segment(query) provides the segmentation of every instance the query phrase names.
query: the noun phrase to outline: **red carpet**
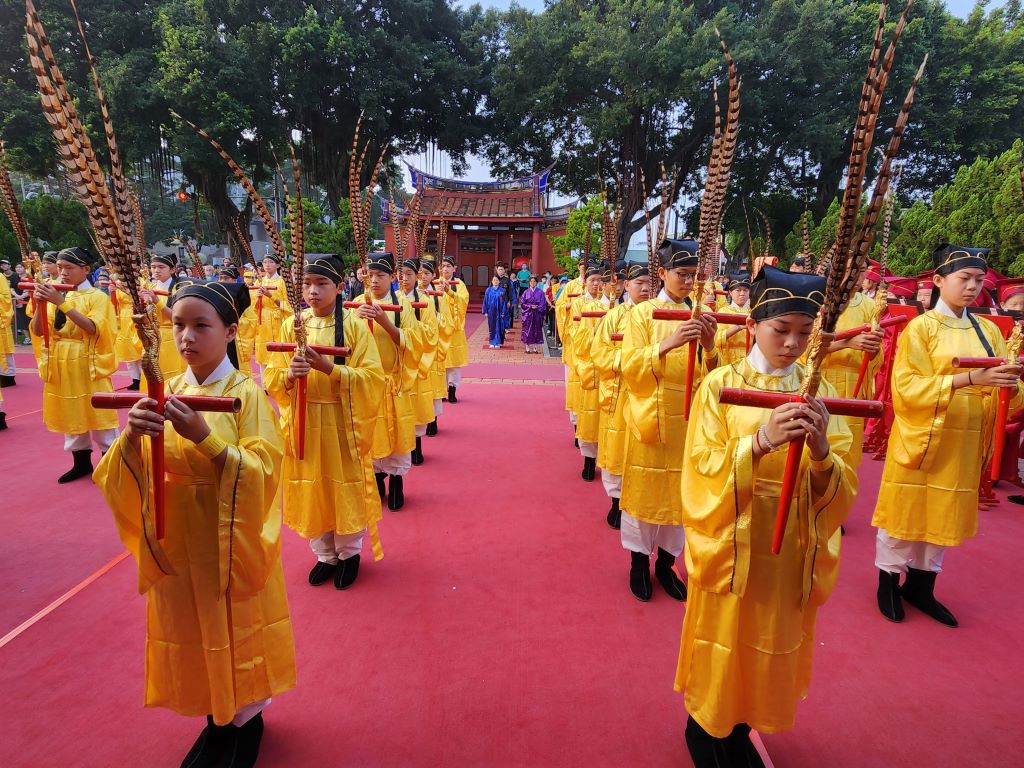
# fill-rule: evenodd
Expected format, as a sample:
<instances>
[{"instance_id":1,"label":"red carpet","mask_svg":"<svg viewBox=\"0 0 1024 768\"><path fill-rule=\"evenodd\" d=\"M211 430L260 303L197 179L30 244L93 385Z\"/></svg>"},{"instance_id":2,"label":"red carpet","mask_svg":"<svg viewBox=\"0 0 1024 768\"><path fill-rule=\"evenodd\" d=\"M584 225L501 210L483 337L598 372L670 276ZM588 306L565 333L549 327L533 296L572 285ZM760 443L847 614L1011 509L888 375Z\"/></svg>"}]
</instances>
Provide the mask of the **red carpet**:
<instances>
[{"instance_id":1,"label":"red carpet","mask_svg":"<svg viewBox=\"0 0 1024 768\"><path fill-rule=\"evenodd\" d=\"M405 510L386 514L381 528L386 556L379 564L367 559L356 587L345 593L304 583L313 559L305 542L287 530L283 555L296 636L299 684L268 707L261 766L689 766L681 734L686 712L672 688L683 608L657 589L651 604L639 604L627 591L628 558L603 520L608 506L599 482L583 484L559 386L466 383L440 420L440 436L423 440L426 462L407 477ZM938 592L963 623L951 631L909 610L905 625L885 623L874 606L873 532L867 524L880 465L867 463L861 503L850 519L839 588L819 617L814 684L792 733L764 737L775 766L1012 766L1023 744L1018 689L1022 674L1015 641L1024 626L1018 596L1021 570L1015 544L1024 538L1024 510L1008 504L983 515L982 536L949 554ZM0 650L1 721L0 764L7 766L177 766L203 723L141 706L144 604L136 593L134 564L126 560ZM37 415L16 418L0 441L8 476L0 577L4 592L2 634L108 561L119 548L108 513L90 483L56 486L50 466L64 462L58 438L42 432ZM28 385L4 391L9 413L40 402ZM524 365L513 377L522 379L550 369Z\"/></svg>"}]
</instances>

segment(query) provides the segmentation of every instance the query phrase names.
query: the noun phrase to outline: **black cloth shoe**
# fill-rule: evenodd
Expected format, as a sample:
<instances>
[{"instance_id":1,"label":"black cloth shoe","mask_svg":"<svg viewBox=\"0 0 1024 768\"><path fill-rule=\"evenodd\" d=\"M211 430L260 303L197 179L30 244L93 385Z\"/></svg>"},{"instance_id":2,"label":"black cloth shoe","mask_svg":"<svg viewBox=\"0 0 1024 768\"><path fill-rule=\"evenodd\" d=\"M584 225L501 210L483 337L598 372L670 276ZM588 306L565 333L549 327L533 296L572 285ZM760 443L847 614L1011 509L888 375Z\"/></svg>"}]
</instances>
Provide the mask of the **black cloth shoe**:
<instances>
[{"instance_id":1,"label":"black cloth shoe","mask_svg":"<svg viewBox=\"0 0 1024 768\"><path fill-rule=\"evenodd\" d=\"M0 388L4 388L9 387L16 386L16 380L14 375L0 375Z\"/></svg>"},{"instance_id":2,"label":"black cloth shoe","mask_svg":"<svg viewBox=\"0 0 1024 768\"><path fill-rule=\"evenodd\" d=\"M620 529L621 521L621 511L619 506L620 502L619 498L612 498L612 504L606 519L609 526L614 529Z\"/></svg>"},{"instance_id":3,"label":"black cloth shoe","mask_svg":"<svg viewBox=\"0 0 1024 768\"><path fill-rule=\"evenodd\" d=\"M422 451L422 438L418 436L416 438L416 446L411 455L411 461L412 465L417 466L424 464L424 459Z\"/></svg>"},{"instance_id":4,"label":"black cloth shoe","mask_svg":"<svg viewBox=\"0 0 1024 768\"><path fill-rule=\"evenodd\" d=\"M716 738L707 733L692 717L688 717L685 732L685 738L688 750L695 768L733 768L736 764L731 761L728 751L727 739Z\"/></svg>"},{"instance_id":5,"label":"black cloth shoe","mask_svg":"<svg viewBox=\"0 0 1024 768\"><path fill-rule=\"evenodd\" d=\"M438 427L436 417L435 420L428 424L426 428L426 436L437 436L438 432Z\"/></svg>"},{"instance_id":6,"label":"black cloth shoe","mask_svg":"<svg viewBox=\"0 0 1024 768\"><path fill-rule=\"evenodd\" d=\"M890 621L899 623L904 620L905 615L900 594L899 580L901 576L899 572L894 573L879 569L877 596L878 607L883 616Z\"/></svg>"},{"instance_id":7,"label":"black cloth shoe","mask_svg":"<svg viewBox=\"0 0 1024 768\"><path fill-rule=\"evenodd\" d=\"M385 478L388 474L381 472L375 472L375 476L378 492L382 501L387 495L387 491L385 485Z\"/></svg>"},{"instance_id":8,"label":"black cloth shoe","mask_svg":"<svg viewBox=\"0 0 1024 768\"><path fill-rule=\"evenodd\" d=\"M574 436L574 446L577 450L579 447L579 443L578 438L575 438Z\"/></svg>"},{"instance_id":9,"label":"black cloth shoe","mask_svg":"<svg viewBox=\"0 0 1024 768\"><path fill-rule=\"evenodd\" d=\"M338 563L328 563L318 561L313 567L309 573L308 578L309 584L315 586L322 584L335 575L338 568Z\"/></svg>"},{"instance_id":10,"label":"black cloth shoe","mask_svg":"<svg viewBox=\"0 0 1024 768\"><path fill-rule=\"evenodd\" d=\"M356 580L358 574L361 555L357 554L347 559L339 561L339 566L334 577L334 584L337 590L344 590L350 587Z\"/></svg>"},{"instance_id":11,"label":"black cloth shoe","mask_svg":"<svg viewBox=\"0 0 1024 768\"><path fill-rule=\"evenodd\" d=\"M908 603L937 621L949 627L957 627L958 623L952 613L934 597L934 587L937 573L908 567L906 580L900 591L903 599Z\"/></svg>"},{"instance_id":12,"label":"black cloth shoe","mask_svg":"<svg viewBox=\"0 0 1024 768\"><path fill-rule=\"evenodd\" d=\"M396 511L400 509L404 506L404 498L403 477L398 475L389 475L388 496L387 502L389 510Z\"/></svg>"},{"instance_id":13,"label":"black cloth shoe","mask_svg":"<svg viewBox=\"0 0 1024 768\"><path fill-rule=\"evenodd\" d=\"M672 567L676 557L659 547L655 568L655 576L667 594L675 600L685 602L687 598L687 591L685 583L679 579Z\"/></svg>"},{"instance_id":14,"label":"black cloth shoe","mask_svg":"<svg viewBox=\"0 0 1024 768\"><path fill-rule=\"evenodd\" d=\"M212 716L207 715L207 724L193 745L181 764L181 768L213 768L219 765L222 757L233 741L234 734L232 725L218 726L214 724Z\"/></svg>"},{"instance_id":15,"label":"black cloth shoe","mask_svg":"<svg viewBox=\"0 0 1024 768\"><path fill-rule=\"evenodd\" d=\"M651 599L653 590L650 575L649 556L641 552L631 551L630 590L638 600L646 602Z\"/></svg>"},{"instance_id":16,"label":"black cloth shoe","mask_svg":"<svg viewBox=\"0 0 1024 768\"><path fill-rule=\"evenodd\" d=\"M596 458L584 457L584 464L581 476L584 481L590 482L594 480L596 475Z\"/></svg>"},{"instance_id":17,"label":"black cloth shoe","mask_svg":"<svg viewBox=\"0 0 1024 768\"><path fill-rule=\"evenodd\" d=\"M261 712L240 727L234 727L234 739L232 744L223 764L226 768L253 768L256 764L264 728L262 714Z\"/></svg>"},{"instance_id":18,"label":"black cloth shoe","mask_svg":"<svg viewBox=\"0 0 1024 768\"><path fill-rule=\"evenodd\" d=\"M453 404L458 402L456 395L456 387L449 384L448 389L448 396L447 398L448 402Z\"/></svg>"},{"instance_id":19,"label":"black cloth shoe","mask_svg":"<svg viewBox=\"0 0 1024 768\"><path fill-rule=\"evenodd\" d=\"M72 451L74 462L72 468L58 478L58 483L63 484L68 483L83 477L90 476L93 471L93 466L91 460L91 449Z\"/></svg>"},{"instance_id":20,"label":"black cloth shoe","mask_svg":"<svg viewBox=\"0 0 1024 768\"><path fill-rule=\"evenodd\" d=\"M725 749L729 759L729 764L738 768L764 768L764 763L752 742L750 738L751 727L745 723L738 723L733 729L729 736L725 738Z\"/></svg>"},{"instance_id":21,"label":"black cloth shoe","mask_svg":"<svg viewBox=\"0 0 1024 768\"><path fill-rule=\"evenodd\" d=\"M0 431L5 430L8 428L6 421L6 414L2 411L0 411Z\"/></svg>"},{"instance_id":22,"label":"black cloth shoe","mask_svg":"<svg viewBox=\"0 0 1024 768\"><path fill-rule=\"evenodd\" d=\"M131 383L125 388L129 391L140 391L140 379L132 379Z\"/></svg>"}]
</instances>

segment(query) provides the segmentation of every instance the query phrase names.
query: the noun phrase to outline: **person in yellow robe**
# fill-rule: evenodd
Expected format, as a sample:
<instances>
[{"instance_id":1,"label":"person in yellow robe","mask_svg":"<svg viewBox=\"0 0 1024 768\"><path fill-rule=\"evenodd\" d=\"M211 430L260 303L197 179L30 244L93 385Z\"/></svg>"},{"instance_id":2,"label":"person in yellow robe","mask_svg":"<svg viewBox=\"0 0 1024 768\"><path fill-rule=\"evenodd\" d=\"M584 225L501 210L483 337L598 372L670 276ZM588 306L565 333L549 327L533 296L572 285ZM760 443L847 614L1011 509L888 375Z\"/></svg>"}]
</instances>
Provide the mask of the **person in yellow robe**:
<instances>
[{"instance_id":1,"label":"person in yellow robe","mask_svg":"<svg viewBox=\"0 0 1024 768\"><path fill-rule=\"evenodd\" d=\"M364 534L370 530L372 541L377 541L377 523L381 516L381 500L377 491L371 457L375 419L383 392L384 376L377 347L365 323L344 309L338 290L343 281L343 265L335 257L320 257L306 261L302 295L309 308L302 311L307 343L350 348L348 357L327 357L307 348L306 354L274 353L265 371L265 387L280 407L286 447L282 476L284 523L309 541L316 560L307 580L315 587L331 579L338 590L348 589L358 576ZM296 381L307 378L306 428L304 458L295 458L295 402ZM283 320L281 341L295 343L295 315Z\"/></svg>"},{"instance_id":2,"label":"person in yellow robe","mask_svg":"<svg viewBox=\"0 0 1024 768\"><path fill-rule=\"evenodd\" d=\"M841 398L853 398L860 367L865 354L869 356L869 364L856 398L871 400L874 396L874 380L884 356L879 354L885 330L880 329L859 334L849 339L835 340L830 344L829 352L821 368L822 376L833 385ZM869 324L873 315L874 301L861 292L856 292L837 321L836 333ZM863 450L864 418L845 417L853 437L851 458L854 468L860 467Z\"/></svg>"},{"instance_id":3,"label":"person in yellow robe","mask_svg":"<svg viewBox=\"0 0 1024 768\"><path fill-rule=\"evenodd\" d=\"M254 766L264 728L262 711L273 697L295 687L294 644L280 556L281 515L276 503L283 448L282 434L270 402L257 383L235 369L229 348L237 330L237 320L250 299L242 284L199 283L178 290L171 302L177 347L187 361L186 371L165 382L169 396L162 416L153 411L155 401L145 397L129 411L127 428L98 465L94 478L114 516L121 540L138 564L138 591L146 597L145 706L167 708L185 717L205 716L208 722L181 765ZM150 438L163 434L165 448L166 484L165 539L156 539L154 513L150 505L151 455ZM206 413L193 411L173 395L232 397L242 401L239 413Z\"/></svg>"},{"instance_id":4,"label":"person in yellow robe","mask_svg":"<svg viewBox=\"0 0 1024 768\"><path fill-rule=\"evenodd\" d=\"M625 296L622 302L612 307L601 321L591 345L590 354L599 382L600 419L597 464L601 469L602 484L612 503L606 518L609 526L618 531L621 522L620 501L624 469L627 426L626 422L628 390L622 383L621 368L622 335L630 313L635 306L650 299L651 283L647 263L625 263Z\"/></svg>"},{"instance_id":5,"label":"person in yellow robe","mask_svg":"<svg viewBox=\"0 0 1024 768\"><path fill-rule=\"evenodd\" d=\"M438 294L433 282L437 272L437 264L432 254L425 254L420 260L419 281L421 290L424 294L424 301L432 305L437 320L438 334L438 342L435 356L430 371L431 392L433 400L433 421L426 425L426 436L436 436L438 432L438 417L443 414L443 404L447 395L446 363L455 329L455 319L452 313L452 307L448 300L442 296L430 294Z\"/></svg>"},{"instance_id":6,"label":"person in yellow robe","mask_svg":"<svg viewBox=\"0 0 1024 768\"><path fill-rule=\"evenodd\" d=\"M441 274L446 291L446 297L454 324L449 350L444 361L448 403L458 403L457 389L461 382L461 370L468 362L468 344L465 332L465 325L470 296L465 284L455 276L455 258L451 255L444 255L441 265Z\"/></svg>"},{"instance_id":7,"label":"person in yellow robe","mask_svg":"<svg viewBox=\"0 0 1024 768\"><path fill-rule=\"evenodd\" d=\"M279 273L279 265L276 254L270 253L262 261L264 273L255 283L259 289L255 293L257 324L255 351L256 360L262 374L263 367L269 364L272 354L266 350L266 343L279 340L283 319L292 314L292 309L288 301L284 280Z\"/></svg>"},{"instance_id":8,"label":"person in yellow robe","mask_svg":"<svg viewBox=\"0 0 1024 768\"><path fill-rule=\"evenodd\" d=\"M13 298L10 284L6 276L0 273L0 388L15 385L16 367L14 353L14 334L13 329L15 313Z\"/></svg>"},{"instance_id":9,"label":"person in yellow robe","mask_svg":"<svg viewBox=\"0 0 1024 768\"><path fill-rule=\"evenodd\" d=\"M631 553L629 588L636 598L644 602L651 598L650 557L657 550L655 576L670 598L682 601L686 599L686 587L672 568L684 545L680 486L686 425L684 406L689 343L700 342L693 379L695 389L705 372L716 366L718 354L714 342L718 324L708 313L686 321L654 320L654 309L690 309L697 264L697 243L693 240L665 240L659 247L659 277L663 287L656 298L634 307L625 326L621 356L622 378L629 391L628 431L620 502L622 547Z\"/></svg>"},{"instance_id":10,"label":"person in yellow robe","mask_svg":"<svg viewBox=\"0 0 1024 768\"><path fill-rule=\"evenodd\" d=\"M413 465L411 455L416 443L415 424L412 396L419 371L422 329L411 304L401 291L392 291L392 278L396 268L394 255L387 252L372 252L367 257L371 303L359 307L356 311L358 317L373 324L373 337L376 342L384 374L383 393L375 421L372 454L374 471L379 495L386 498L389 510L396 511L404 506L404 477ZM380 304L397 305L402 309L398 312L382 310ZM365 302L365 293L356 298L355 302Z\"/></svg>"},{"instance_id":11,"label":"person in yellow robe","mask_svg":"<svg viewBox=\"0 0 1024 768\"><path fill-rule=\"evenodd\" d=\"M436 359L439 340L439 326L436 311L432 302L426 302L427 296L421 294L418 286L420 262L416 257L402 259L398 267L399 292L413 305L413 314L420 328L420 352L416 379L411 392L415 427L415 446L411 455L411 462L415 467L424 463L422 439L426 434L428 425L434 420L433 388L429 373Z\"/></svg>"},{"instance_id":12,"label":"person in yellow robe","mask_svg":"<svg viewBox=\"0 0 1024 768\"><path fill-rule=\"evenodd\" d=\"M49 432L64 433L64 450L73 454L73 467L58 479L58 483L67 483L89 475L93 472L91 444L95 443L102 452L108 449L118 435L118 417L116 411L93 408L90 401L95 392L113 392L111 377L118 365L114 350L117 322L110 299L87 280L93 265L92 256L82 248L72 247L58 253L59 278L62 283L76 286L75 290L62 294L46 282L37 282L33 294L35 301L46 301L47 317L37 312L32 318L31 333L41 337L43 321L50 323L49 348L40 348L39 374L43 382L43 419Z\"/></svg>"},{"instance_id":13,"label":"person in yellow robe","mask_svg":"<svg viewBox=\"0 0 1024 768\"><path fill-rule=\"evenodd\" d=\"M957 546L977 533L979 477L990 456L999 388L1012 389L1011 414L1024 400L1020 381L1021 367L1015 363L986 369L959 370L952 365L954 357L1005 357L1006 345L997 327L983 317L966 312L983 288L988 250L943 244L933 253L935 297L934 308L910 320L900 336L892 371L893 422L887 448L886 460L872 523L877 529L875 566L879 569L878 604L883 617L898 623L904 619L904 601L948 627L958 626L954 615L934 597L934 585L947 547Z\"/></svg>"},{"instance_id":14,"label":"person in yellow robe","mask_svg":"<svg viewBox=\"0 0 1024 768\"><path fill-rule=\"evenodd\" d=\"M848 458L852 438L844 419L832 418L817 397L771 409L719 404L719 391L725 387L789 393L798 391L804 371L798 360L807 346L814 321L824 297L825 278L810 274L787 273L766 265L751 284L751 313L747 323L756 341L746 359L710 372L697 391L686 436L686 457L681 477L689 591L674 688L683 694L688 715L685 738L695 766L763 766L749 739L751 727L767 734L793 728L797 703L806 696L810 680L817 609L829 598L838 574L841 524L857 494L857 475ZM798 437L806 440L792 505L779 555L770 553L779 493L786 462L786 444ZM822 380L819 396L835 397L833 386Z\"/></svg>"},{"instance_id":15,"label":"person in yellow robe","mask_svg":"<svg viewBox=\"0 0 1024 768\"><path fill-rule=\"evenodd\" d=\"M117 318L117 333L115 341L115 352L118 362L124 364L131 382L127 389L131 391L139 391L141 382L141 360L143 348L135 325L132 318L133 312L131 297L124 289L123 284L117 276L112 276L109 295Z\"/></svg>"},{"instance_id":16,"label":"person in yellow robe","mask_svg":"<svg viewBox=\"0 0 1024 768\"><path fill-rule=\"evenodd\" d=\"M570 422L575 427L577 421L576 410L580 389L579 381L575 370L571 334L571 326L573 322L571 312L573 301L581 296L583 289L583 279L578 276L565 283L555 299L556 323L557 332L562 345L562 359L565 370L566 393L565 398L565 408L568 413Z\"/></svg>"},{"instance_id":17,"label":"person in yellow robe","mask_svg":"<svg viewBox=\"0 0 1024 768\"><path fill-rule=\"evenodd\" d=\"M257 331L257 319L254 308L251 303L241 315L238 325L238 329L234 343L238 360L238 369L246 375L253 376L252 359L255 348ZM219 269L217 273L217 281L223 283L237 283L238 274L235 268L230 266ZM248 280L245 287L249 287Z\"/></svg>"},{"instance_id":18,"label":"person in yellow robe","mask_svg":"<svg viewBox=\"0 0 1024 768\"><path fill-rule=\"evenodd\" d=\"M744 359L748 352L749 332L744 325L728 325L723 323L718 329L716 336L716 346L719 351L719 360L721 365L730 365ZM737 273L729 276L728 302L715 310L720 313L749 315L750 275L746 273Z\"/></svg>"},{"instance_id":19,"label":"person in yellow robe","mask_svg":"<svg viewBox=\"0 0 1024 768\"><path fill-rule=\"evenodd\" d=\"M151 280L144 285L143 297L155 306L160 325L159 366L165 381L174 376L184 372L186 365L175 348L169 303L179 279L175 274L177 270L177 259L171 254L151 256L150 264ZM141 387L146 387L144 374Z\"/></svg>"},{"instance_id":20,"label":"person in yellow robe","mask_svg":"<svg viewBox=\"0 0 1024 768\"><path fill-rule=\"evenodd\" d=\"M607 305L603 300L602 288L603 276L606 266L600 262L590 260L585 269L582 294L571 302L569 314L571 318L566 324L566 334L572 354L573 371L579 388L575 406L576 424L576 436L583 461L581 476L584 481L590 482L595 479L599 432L599 401L598 374L590 356L591 346L600 318L581 317L583 312L601 312L607 310Z\"/></svg>"}]
</instances>

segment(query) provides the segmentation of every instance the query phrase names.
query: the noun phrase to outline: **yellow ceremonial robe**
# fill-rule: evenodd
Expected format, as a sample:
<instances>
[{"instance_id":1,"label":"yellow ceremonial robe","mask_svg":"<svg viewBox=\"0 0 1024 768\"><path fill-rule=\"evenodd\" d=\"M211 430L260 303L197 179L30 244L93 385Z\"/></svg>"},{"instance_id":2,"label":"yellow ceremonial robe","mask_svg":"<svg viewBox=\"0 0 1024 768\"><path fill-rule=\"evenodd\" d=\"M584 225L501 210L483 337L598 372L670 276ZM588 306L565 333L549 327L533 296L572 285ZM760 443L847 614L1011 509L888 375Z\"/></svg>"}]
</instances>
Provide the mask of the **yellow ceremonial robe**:
<instances>
[{"instance_id":1,"label":"yellow ceremonial robe","mask_svg":"<svg viewBox=\"0 0 1024 768\"><path fill-rule=\"evenodd\" d=\"M628 430L620 507L638 520L654 524L682 525L680 476L684 462L684 443L687 422L683 415L688 362L688 344L659 357L659 344L673 333L677 321L653 320L654 309L689 309L689 302L677 304L665 298L663 293L657 298L640 304L631 311L625 327L621 356L622 377L629 391ZM694 393L708 363L704 350L699 350L694 375Z\"/></svg>"},{"instance_id":2,"label":"yellow ceremonial robe","mask_svg":"<svg viewBox=\"0 0 1024 768\"><path fill-rule=\"evenodd\" d=\"M570 313L573 318L580 317L579 321L572 320L568 323L567 334L572 340L574 371L580 387L575 410L577 416L576 433L579 440L598 444L600 423L600 400L598 372L591 358L591 347L597 327L602 318L581 318L581 312L606 311L607 306L599 296L595 298L585 294L573 300Z\"/></svg>"},{"instance_id":3,"label":"yellow ceremonial robe","mask_svg":"<svg viewBox=\"0 0 1024 768\"><path fill-rule=\"evenodd\" d=\"M115 341L115 351L118 362L133 362L141 359L143 348L135 325L132 318L133 314L133 307L130 295L120 289L114 288L110 296L117 318L117 335Z\"/></svg>"},{"instance_id":4,"label":"yellow ceremonial robe","mask_svg":"<svg viewBox=\"0 0 1024 768\"><path fill-rule=\"evenodd\" d=\"M956 546L977 533L979 480L991 453L994 420L998 401L998 388L971 386L952 391L952 377L960 371L952 366L954 356L981 357L988 356L968 317L953 318L933 309L909 321L899 339L891 375L894 415L882 480L871 525L885 529L891 536L908 541L921 541L944 546ZM996 357L1006 354L1006 345L996 325L980 316L974 317ZM1009 406L1012 414L1024 401L1020 382Z\"/></svg>"},{"instance_id":5,"label":"yellow ceremonial robe","mask_svg":"<svg viewBox=\"0 0 1024 768\"><path fill-rule=\"evenodd\" d=\"M65 434L82 434L94 430L116 429L119 423L116 410L94 409L89 401L93 393L113 391L111 377L117 367L115 352L116 319L110 299L99 290L91 287L67 292L65 301L74 309L88 317L95 325L97 331L90 336L68 318L59 330L54 325L57 307L48 301L46 306L50 324L49 349L40 347L39 374L44 383L43 394L43 418L48 430Z\"/></svg>"},{"instance_id":6,"label":"yellow ceremonial robe","mask_svg":"<svg viewBox=\"0 0 1024 768\"><path fill-rule=\"evenodd\" d=\"M744 359L748 353L748 332L741 326L719 324L716 334L716 347L719 351L719 359L720 365L730 365ZM724 314L739 314L745 316L749 314L749 306L742 308L730 303L722 306L714 311ZM728 337L727 333L738 328L737 332Z\"/></svg>"},{"instance_id":7,"label":"yellow ceremonial robe","mask_svg":"<svg viewBox=\"0 0 1024 768\"><path fill-rule=\"evenodd\" d=\"M255 349L258 330L257 318L254 307L250 305L243 313L239 321L236 339L236 349L239 361L239 370L248 375L252 376L252 359Z\"/></svg>"},{"instance_id":8,"label":"yellow ceremonial robe","mask_svg":"<svg viewBox=\"0 0 1024 768\"><path fill-rule=\"evenodd\" d=\"M443 400L447 394L447 384L445 371L448 366L447 361L455 329L455 319L452 313L452 308L447 299L436 296L425 296L425 301L434 308L438 325L438 342L437 351L430 372L430 378L433 400Z\"/></svg>"},{"instance_id":9,"label":"yellow ceremonial robe","mask_svg":"<svg viewBox=\"0 0 1024 768\"><path fill-rule=\"evenodd\" d=\"M400 332L400 343L396 344L378 322L373 324L373 337L376 343L384 376L383 391L374 426L373 446L371 454L373 459L382 459L394 453L410 453L415 447L415 419L412 401L412 394L418 372L422 331L408 299L400 292L392 292L375 303L401 304L402 312L389 314L392 321L398 325ZM354 299L359 302L365 301L365 293Z\"/></svg>"},{"instance_id":10,"label":"yellow ceremonial robe","mask_svg":"<svg viewBox=\"0 0 1024 768\"><path fill-rule=\"evenodd\" d=\"M826 357L821 369L822 377L832 384L841 398L852 398L864 353L855 349L844 349L831 353ZM873 301L858 291L853 297L837 322L836 331L839 332L870 323L873 313ZM855 468L861 464L863 445L864 418L844 417L853 435L853 447L851 453L851 460ZM873 399L875 376L884 357L881 350L870 361L858 395L859 399Z\"/></svg>"},{"instance_id":11,"label":"yellow ceremonial robe","mask_svg":"<svg viewBox=\"0 0 1024 768\"><path fill-rule=\"evenodd\" d=\"M583 283L581 279L575 278L565 285L555 302L556 318L556 325L562 345L562 360L567 370L565 405L567 411L575 411L580 392L580 384L575 368L571 333L573 321L572 316L572 305L576 297L570 298L571 294L579 294L583 292Z\"/></svg>"},{"instance_id":12,"label":"yellow ceremonial robe","mask_svg":"<svg viewBox=\"0 0 1024 768\"><path fill-rule=\"evenodd\" d=\"M465 325L470 297L465 284L460 280L446 292L450 312L455 323L447 356L444 362L446 369L458 368L463 367L468 363L468 345L465 330Z\"/></svg>"},{"instance_id":13,"label":"yellow ceremonial robe","mask_svg":"<svg viewBox=\"0 0 1024 768\"><path fill-rule=\"evenodd\" d=\"M605 472L622 476L624 469L625 449L627 428L626 419L628 391L622 383L621 369L622 351L622 340L612 340L611 335L624 333L624 329L634 305L628 300L611 308L598 327L590 349L590 357L595 368L599 382L600 420L597 463Z\"/></svg>"},{"instance_id":14,"label":"yellow ceremonial robe","mask_svg":"<svg viewBox=\"0 0 1024 768\"><path fill-rule=\"evenodd\" d=\"M156 543L149 500L150 472L149 440L143 439L137 451L123 434L105 455L93 475L112 512L121 539L138 564L138 589L146 597L145 706L165 707L185 716L212 714L216 724L228 724L240 708L291 689L295 684L294 644L280 557L280 513L275 503L284 444L276 416L265 394L252 379L234 370L226 378L206 386L187 385L183 374L169 381L168 391L181 394L236 397L243 401L240 413L204 413L212 436L199 445L180 437L168 421L164 435L166 459L166 539ZM221 470L211 461L227 444L227 458Z\"/></svg>"},{"instance_id":15,"label":"yellow ceremonial robe","mask_svg":"<svg viewBox=\"0 0 1024 768\"><path fill-rule=\"evenodd\" d=\"M256 347L255 351L257 363L261 365L268 365L272 354L266 350L266 343L279 340L282 323L286 317L293 315L292 308L288 300L286 288L283 278L278 274L273 277L263 276L257 282L256 287L273 287L268 296L262 298L262 310L257 315ZM253 292L253 307L259 300L258 294ZM280 302L280 306L276 306L275 302Z\"/></svg>"},{"instance_id":16,"label":"yellow ceremonial robe","mask_svg":"<svg viewBox=\"0 0 1024 768\"><path fill-rule=\"evenodd\" d=\"M359 533L381 518L381 506L373 471L371 455L375 422L383 392L384 376L378 351L366 325L353 314L344 310L344 344L352 351L343 364L335 364L331 376L311 370L307 385L305 456L300 462L294 456L296 418L293 411L296 387L288 385L287 375L292 353L274 353L265 371L265 386L280 408L286 447L283 471L284 523L308 540L328 531L344 534ZM302 311L308 344L335 345L335 316L317 317L309 309ZM294 315L283 321L281 341L294 343Z\"/></svg>"},{"instance_id":17,"label":"yellow ceremonial robe","mask_svg":"<svg viewBox=\"0 0 1024 768\"><path fill-rule=\"evenodd\" d=\"M5 275L0 274L0 358L4 358L5 356L14 352L13 321L15 313L13 299L9 283ZM0 371L3 371L6 364L4 360L0 359ZM12 376L16 373L12 370L6 373Z\"/></svg>"},{"instance_id":18,"label":"yellow ceremonial robe","mask_svg":"<svg viewBox=\"0 0 1024 768\"><path fill-rule=\"evenodd\" d=\"M159 366L165 381L185 371L186 365L183 359L177 350L173 332L173 325L171 319L164 311L167 307L171 296L156 295L154 304L156 315L159 321L160 336L159 353ZM158 281L152 280L147 282L145 288L152 290L168 290ZM147 386L145 373L143 373L141 387L144 392ZM173 283L169 291L173 292Z\"/></svg>"},{"instance_id":19,"label":"yellow ceremonial robe","mask_svg":"<svg viewBox=\"0 0 1024 768\"><path fill-rule=\"evenodd\" d=\"M411 296L406 296L409 302L427 304L424 308L412 309L412 315L420 325L419 354L417 360L417 373L415 382L411 390L415 424L421 426L428 424L435 419L433 403L434 398L431 371L437 355L439 336L438 317L432 301L428 301L431 297L423 295L417 288Z\"/></svg>"},{"instance_id":20,"label":"yellow ceremonial robe","mask_svg":"<svg viewBox=\"0 0 1024 768\"><path fill-rule=\"evenodd\" d=\"M857 472L848 459L852 436L843 418L830 418L828 432L831 451L823 463L812 462L805 447L799 481L779 556L770 552L780 487L786 461L786 449L753 459L753 435L770 417L769 409L720 405L717 394L722 387L794 392L799 388L803 368L796 364L786 376L763 375L745 360L710 372L696 395L686 439L686 457L681 479L688 593L675 686L685 697L686 710L712 737L723 738L741 721L766 734L792 728L797 702L805 697L810 680L816 610L829 598L839 572L840 526L857 495ZM820 496L811 489L810 467L828 473L827 489ZM835 396L832 386L822 381L820 395Z\"/></svg>"}]
</instances>

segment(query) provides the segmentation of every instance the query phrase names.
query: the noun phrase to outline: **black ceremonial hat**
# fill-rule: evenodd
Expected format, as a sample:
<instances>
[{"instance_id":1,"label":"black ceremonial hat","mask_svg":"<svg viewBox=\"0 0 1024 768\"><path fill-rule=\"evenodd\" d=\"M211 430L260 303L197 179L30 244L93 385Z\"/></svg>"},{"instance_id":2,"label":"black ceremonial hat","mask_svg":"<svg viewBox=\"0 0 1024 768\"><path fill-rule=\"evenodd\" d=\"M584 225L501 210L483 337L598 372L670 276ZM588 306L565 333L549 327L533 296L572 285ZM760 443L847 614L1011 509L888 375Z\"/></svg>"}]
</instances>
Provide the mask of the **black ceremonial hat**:
<instances>
[{"instance_id":1,"label":"black ceremonial hat","mask_svg":"<svg viewBox=\"0 0 1024 768\"><path fill-rule=\"evenodd\" d=\"M824 300L826 278L810 273L793 273L765 265L751 284L750 315L758 321L785 314L798 313L816 317Z\"/></svg>"},{"instance_id":2,"label":"black ceremonial hat","mask_svg":"<svg viewBox=\"0 0 1024 768\"><path fill-rule=\"evenodd\" d=\"M673 239L664 239L660 245L658 251L659 261L664 269L673 269L681 267L696 267L698 263L697 253L698 245L697 241L690 239L677 240Z\"/></svg>"}]
</instances>

